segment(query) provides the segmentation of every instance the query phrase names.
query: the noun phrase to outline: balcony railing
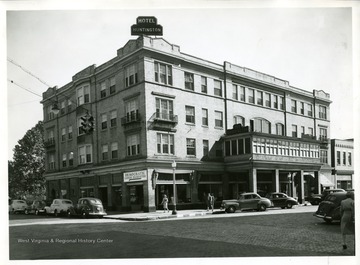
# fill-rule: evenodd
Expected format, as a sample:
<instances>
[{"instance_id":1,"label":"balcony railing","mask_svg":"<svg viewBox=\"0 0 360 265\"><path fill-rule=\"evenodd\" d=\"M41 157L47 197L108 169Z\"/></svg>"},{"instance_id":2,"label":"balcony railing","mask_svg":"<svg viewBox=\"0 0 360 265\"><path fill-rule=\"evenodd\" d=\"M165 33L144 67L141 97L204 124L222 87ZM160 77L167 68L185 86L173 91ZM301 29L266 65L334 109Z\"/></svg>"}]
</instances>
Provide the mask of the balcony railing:
<instances>
[{"instance_id":1,"label":"balcony railing","mask_svg":"<svg viewBox=\"0 0 360 265\"><path fill-rule=\"evenodd\" d=\"M151 123L150 128L154 130L169 131L174 132L176 131L175 127L178 122L178 116L176 115L171 114L167 113L163 113L155 112L150 119Z\"/></svg>"},{"instance_id":2,"label":"balcony railing","mask_svg":"<svg viewBox=\"0 0 360 265\"><path fill-rule=\"evenodd\" d=\"M44 142L44 147L46 148L50 148L55 147L55 139L53 138L52 138L48 139L48 140Z\"/></svg>"},{"instance_id":3,"label":"balcony railing","mask_svg":"<svg viewBox=\"0 0 360 265\"><path fill-rule=\"evenodd\" d=\"M129 114L126 116L122 118L121 119L121 123L123 126L128 124L140 122L141 120L140 114L136 112L137 113L133 113Z\"/></svg>"}]
</instances>

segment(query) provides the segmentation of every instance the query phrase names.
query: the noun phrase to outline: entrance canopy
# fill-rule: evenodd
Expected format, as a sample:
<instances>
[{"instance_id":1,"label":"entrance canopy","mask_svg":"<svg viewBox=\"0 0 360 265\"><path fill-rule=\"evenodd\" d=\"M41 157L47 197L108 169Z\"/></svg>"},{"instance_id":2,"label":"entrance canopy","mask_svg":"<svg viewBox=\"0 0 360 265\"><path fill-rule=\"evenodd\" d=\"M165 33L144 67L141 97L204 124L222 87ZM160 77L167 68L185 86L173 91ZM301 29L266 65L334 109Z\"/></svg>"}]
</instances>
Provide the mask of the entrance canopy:
<instances>
[{"instance_id":1,"label":"entrance canopy","mask_svg":"<svg viewBox=\"0 0 360 265\"><path fill-rule=\"evenodd\" d=\"M320 184L324 186L325 187L333 187L335 186L334 183L331 182L325 175L321 174L319 174L319 178Z\"/></svg>"}]
</instances>

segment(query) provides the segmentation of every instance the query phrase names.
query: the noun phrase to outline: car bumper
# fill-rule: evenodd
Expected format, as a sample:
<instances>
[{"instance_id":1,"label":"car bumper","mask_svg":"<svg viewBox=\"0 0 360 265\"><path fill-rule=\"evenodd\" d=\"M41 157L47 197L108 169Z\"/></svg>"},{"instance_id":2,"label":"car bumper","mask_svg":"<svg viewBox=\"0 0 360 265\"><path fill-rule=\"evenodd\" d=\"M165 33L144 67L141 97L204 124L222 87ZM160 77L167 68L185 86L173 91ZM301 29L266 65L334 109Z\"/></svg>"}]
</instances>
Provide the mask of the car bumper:
<instances>
[{"instance_id":1,"label":"car bumper","mask_svg":"<svg viewBox=\"0 0 360 265\"><path fill-rule=\"evenodd\" d=\"M106 213L97 213L89 212L88 215L91 216L105 216L108 214Z\"/></svg>"},{"instance_id":2,"label":"car bumper","mask_svg":"<svg viewBox=\"0 0 360 265\"><path fill-rule=\"evenodd\" d=\"M330 216L328 216L325 214L314 213L313 216L324 219L325 220L332 220L334 219Z\"/></svg>"}]
</instances>

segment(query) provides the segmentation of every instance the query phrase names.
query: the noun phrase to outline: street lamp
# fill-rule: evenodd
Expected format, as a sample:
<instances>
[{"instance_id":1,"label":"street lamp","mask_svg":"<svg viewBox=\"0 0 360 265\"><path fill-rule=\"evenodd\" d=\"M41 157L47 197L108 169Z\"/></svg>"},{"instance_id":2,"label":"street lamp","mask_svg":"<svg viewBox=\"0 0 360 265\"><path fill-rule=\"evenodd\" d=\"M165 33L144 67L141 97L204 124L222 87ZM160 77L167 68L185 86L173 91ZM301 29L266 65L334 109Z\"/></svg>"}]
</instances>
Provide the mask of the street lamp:
<instances>
[{"instance_id":1,"label":"street lamp","mask_svg":"<svg viewBox=\"0 0 360 265\"><path fill-rule=\"evenodd\" d=\"M174 207L172 213L172 215L176 215L177 214L176 209L176 180L175 176L176 164L175 160L174 160L171 165L173 169L173 203Z\"/></svg>"}]
</instances>

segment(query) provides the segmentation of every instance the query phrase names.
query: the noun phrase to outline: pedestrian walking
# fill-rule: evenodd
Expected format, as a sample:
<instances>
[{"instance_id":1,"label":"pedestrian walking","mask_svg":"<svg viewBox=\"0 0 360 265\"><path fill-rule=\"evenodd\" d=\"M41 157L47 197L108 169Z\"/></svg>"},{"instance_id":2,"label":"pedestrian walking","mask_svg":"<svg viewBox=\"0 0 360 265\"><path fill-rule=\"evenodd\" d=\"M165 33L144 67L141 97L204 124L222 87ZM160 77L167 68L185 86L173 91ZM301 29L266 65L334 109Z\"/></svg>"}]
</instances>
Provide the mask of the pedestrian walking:
<instances>
[{"instance_id":1,"label":"pedestrian walking","mask_svg":"<svg viewBox=\"0 0 360 265\"><path fill-rule=\"evenodd\" d=\"M343 244L343 250L347 249L346 239L346 235L353 234L354 234L354 193L352 192L347 192L346 197L347 197L345 200L341 201L340 211L341 217L341 229Z\"/></svg>"},{"instance_id":2,"label":"pedestrian walking","mask_svg":"<svg viewBox=\"0 0 360 265\"><path fill-rule=\"evenodd\" d=\"M213 194L213 192L210 196L210 206L213 213L214 209L215 198Z\"/></svg>"},{"instance_id":3,"label":"pedestrian walking","mask_svg":"<svg viewBox=\"0 0 360 265\"><path fill-rule=\"evenodd\" d=\"M168 212L169 212L168 205L168 200L167 195L164 194L163 197L163 199L161 203L163 205L164 213L167 211Z\"/></svg>"},{"instance_id":4,"label":"pedestrian walking","mask_svg":"<svg viewBox=\"0 0 360 265\"><path fill-rule=\"evenodd\" d=\"M207 200L207 210L208 212L211 207L211 203L212 199L211 193L208 193L207 198L206 202Z\"/></svg>"}]
</instances>

